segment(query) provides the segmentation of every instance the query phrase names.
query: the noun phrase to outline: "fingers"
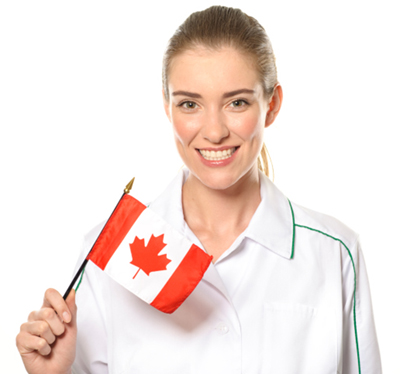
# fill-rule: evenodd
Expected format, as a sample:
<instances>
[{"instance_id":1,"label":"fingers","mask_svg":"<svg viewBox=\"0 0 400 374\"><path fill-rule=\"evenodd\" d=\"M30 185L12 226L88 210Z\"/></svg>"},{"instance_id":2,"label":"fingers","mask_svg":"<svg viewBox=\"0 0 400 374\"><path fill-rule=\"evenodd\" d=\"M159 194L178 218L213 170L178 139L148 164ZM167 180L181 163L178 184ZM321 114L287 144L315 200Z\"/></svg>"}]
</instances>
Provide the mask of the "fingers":
<instances>
[{"instance_id":1,"label":"fingers","mask_svg":"<svg viewBox=\"0 0 400 374\"><path fill-rule=\"evenodd\" d=\"M49 324L47 322L43 321L36 321L34 322L30 322L24 323L21 327L21 333L28 333L28 334L43 338L48 344L52 344L56 340L56 336L55 335L50 328Z\"/></svg>"},{"instance_id":2,"label":"fingers","mask_svg":"<svg viewBox=\"0 0 400 374\"><path fill-rule=\"evenodd\" d=\"M67 304L59 292L51 288L46 290L43 303L43 307L49 307L54 309L63 321L67 323L70 322L71 318L71 314L69 308Z\"/></svg>"},{"instance_id":3,"label":"fingers","mask_svg":"<svg viewBox=\"0 0 400 374\"><path fill-rule=\"evenodd\" d=\"M76 290L72 289L66 300L66 302L68 306L71 313L71 320L67 325L68 328L76 331L77 327L77 307L75 301L75 291Z\"/></svg>"},{"instance_id":4,"label":"fingers","mask_svg":"<svg viewBox=\"0 0 400 374\"><path fill-rule=\"evenodd\" d=\"M75 301L75 291L76 290L72 289L66 300L65 300L70 312L71 312L72 316L71 317L71 322L75 322L74 320L76 319L77 307Z\"/></svg>"},{"instance_id":5,"label":"fingers","mask_svg":"<svg viewBox=\"0 0 400 374\"><path fill-rule=\"evenodd\" d=\"M65 326L64 322L69 323L72 319L71 308L76 315L75 296L75 292L72 290L67 300L67 302L63 299L60 293L53 289L48 289L45 293L43 305L41 309L30 313L27 326L24 326L24 330L44 338L51 344L55 339L52 340L50 333L54 336L59 336L65 332ZM29 323L37 322L38 323L29 325Z\"/></svg>"},{"instance_id":6,"label":"fingers","mask_svg":"<svg viewBox=\"0 0 400 374\"><path fill-rule=\"evenodd\" d=\"M52 332L48 323L44 321L37 321L33 322L28 322L21 325L20 333L17 337L17 346L21 354L28 353L34 351L38 351L42 355L48 355L51 351L50 343L51 345L56 339L55 335Z\"/></svg>"},{"instance_id":7,"label":"fingers","mask_svg":"<svg viewBox=\"0 0 400 374\"><path fill-rule=\"evenodd\" d=\"M31 313L28 318L28 322L43 322L47 324L54 335L58 336L64 333L65 329L64 324L58 315L57 315L55 310L51 308L42 308L39 310Z\"/></svg>"},{"instance_id":8,"label":"fingers","mask_svg":"<svg viewBox=\"0 0 400 374\"><path fill-rule=\"evenodd\" d=\"M25 331L21 331L18 335L16 341L18 349L21 355L23 355L35 351L39 352L42 355L47 355L51 352L51 348L49 344L45 339L29 333Z\"/></svg>"}]
</instances>

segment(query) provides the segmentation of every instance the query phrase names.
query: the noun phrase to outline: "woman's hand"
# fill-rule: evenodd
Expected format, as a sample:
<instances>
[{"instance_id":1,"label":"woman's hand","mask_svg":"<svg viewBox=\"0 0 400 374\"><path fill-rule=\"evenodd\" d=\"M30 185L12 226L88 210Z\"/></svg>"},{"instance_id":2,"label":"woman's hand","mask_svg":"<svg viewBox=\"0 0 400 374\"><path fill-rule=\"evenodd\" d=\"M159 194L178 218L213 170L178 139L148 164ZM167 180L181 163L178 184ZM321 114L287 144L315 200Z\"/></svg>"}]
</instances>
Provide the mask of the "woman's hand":
<instances>
[{"instance_id":1,"label":"woman's hand","mask_svg":"<svg viewBox=\"0 0 400 374\"><path fill-rule=\"evenodd\" d=\"M27 372L31 374L41 374L45 373L58 374L62 374L71 373L71 367L75 357L77 328L76 325L76 316L77 308L75 302L75 291L72 290L65 302L60 293L53 289L48 289L45 293L43 305L40 310L29 313L28 322L21 325L20 331L16 339L17 347L21 356Z\"/></svg>"}]
</instances>

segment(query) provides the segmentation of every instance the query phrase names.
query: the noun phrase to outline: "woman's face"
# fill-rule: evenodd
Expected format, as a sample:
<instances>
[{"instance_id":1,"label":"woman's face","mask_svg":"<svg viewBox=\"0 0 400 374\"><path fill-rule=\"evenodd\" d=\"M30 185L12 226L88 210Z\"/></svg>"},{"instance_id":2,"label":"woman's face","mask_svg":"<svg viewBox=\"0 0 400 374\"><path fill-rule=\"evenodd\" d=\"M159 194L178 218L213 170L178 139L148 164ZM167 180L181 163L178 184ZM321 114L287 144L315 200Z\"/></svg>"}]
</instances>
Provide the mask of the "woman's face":
<instances>
[{"instance_id":1,"label":"woman's face","mask_svg":"<svg viewBox=\"0 0 400 374\"><path fill-rule=\"evenodd\" d=\"M264 129L269 123L267 114L269 107L252 60L233 48L228 47L215 51L199 47L177 55L172 61L169 73L169 102L165 102L165 109L168 117L173 126L175 139L179 154L191 173L206 186L215 189L225 189L231 187L245 176L258 173L256 161L262 146Z\"/></svg>"}]
</instances>

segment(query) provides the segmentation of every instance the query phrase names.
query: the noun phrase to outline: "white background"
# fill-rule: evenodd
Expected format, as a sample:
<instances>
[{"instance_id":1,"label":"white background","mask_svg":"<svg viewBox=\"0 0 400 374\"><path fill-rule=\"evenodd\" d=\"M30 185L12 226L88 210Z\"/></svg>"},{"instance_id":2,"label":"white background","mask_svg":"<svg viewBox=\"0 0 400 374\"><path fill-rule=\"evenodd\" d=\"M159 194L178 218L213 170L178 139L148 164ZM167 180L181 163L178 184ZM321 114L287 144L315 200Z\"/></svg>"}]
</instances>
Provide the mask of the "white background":
<instances>
[{"instance_id":1,"label":"white background","mask_svg":"<svg viewBox=\"0 0 400 374\"><path fill-rule=\"evenodd\" d=\"M144 202L152 200L170 181L182 164L175 150L170 126L163 112L161 93L161 59L167 41L177 27L192 12L216 4L209 1L198 2L76 1L4 1L0 5L0 122L1 192L0 196L1 264L0 353L2 373L20 373L24 371L15 346L15 337L30 311L40 307L44 291L48 287L57 288L63 293L70 280L84 233L108 217L130 178L136 176L133 194ZM360 233L368 269L377 329L385 373L400 373L399 262L399 155L399 42L400 30L395 0L339 0L335 1L305 0L253 1L220 1L220 3L240 8L260 21L271 38L277 60L279 78L284 92L283 106L277 121L264 134L275 168L275 183L294 202L336 217Z\"/></svg>"}]
</instances>

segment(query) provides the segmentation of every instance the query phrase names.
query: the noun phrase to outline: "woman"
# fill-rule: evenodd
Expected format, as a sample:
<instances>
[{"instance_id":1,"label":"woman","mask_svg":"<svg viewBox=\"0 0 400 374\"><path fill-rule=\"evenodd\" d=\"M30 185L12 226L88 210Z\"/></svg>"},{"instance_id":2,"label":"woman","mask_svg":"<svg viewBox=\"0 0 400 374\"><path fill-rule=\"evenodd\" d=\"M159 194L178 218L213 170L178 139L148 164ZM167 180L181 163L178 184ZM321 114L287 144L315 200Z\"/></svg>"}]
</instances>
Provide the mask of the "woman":
<instances>
[{"instance_id":1,"label":"woman","mask_svg":"<svg viewBox=\"0 0 400 374\"><path fill-rule=\"evenodd\" d=\"M177 176L163 194L151 203L150 207L189 239L213 256L213 263L195 290L175 313L167 315L154 309L113 281L90 262L76 298L80 312L77 320L74 292L65 302L56 290L47 290L42 309L32 312L17 338L17 345L29 373L70 373L72 368L76 373L297 373L380 373L380 360L364 263L356 234L335 219L309 210L290 202L261 171L268 175L267 155L263 140L263 130L273 123L280 110L283 91L278 82L272 49L264 30L256 20L233 8L212 7L204 11L192 14L181 26L170 40L163 62L163 91L165 111L173 127L177 148L187 168ZM100 231L96 229L88 237L88 246Z\"/></svg>"}]
</instances>

